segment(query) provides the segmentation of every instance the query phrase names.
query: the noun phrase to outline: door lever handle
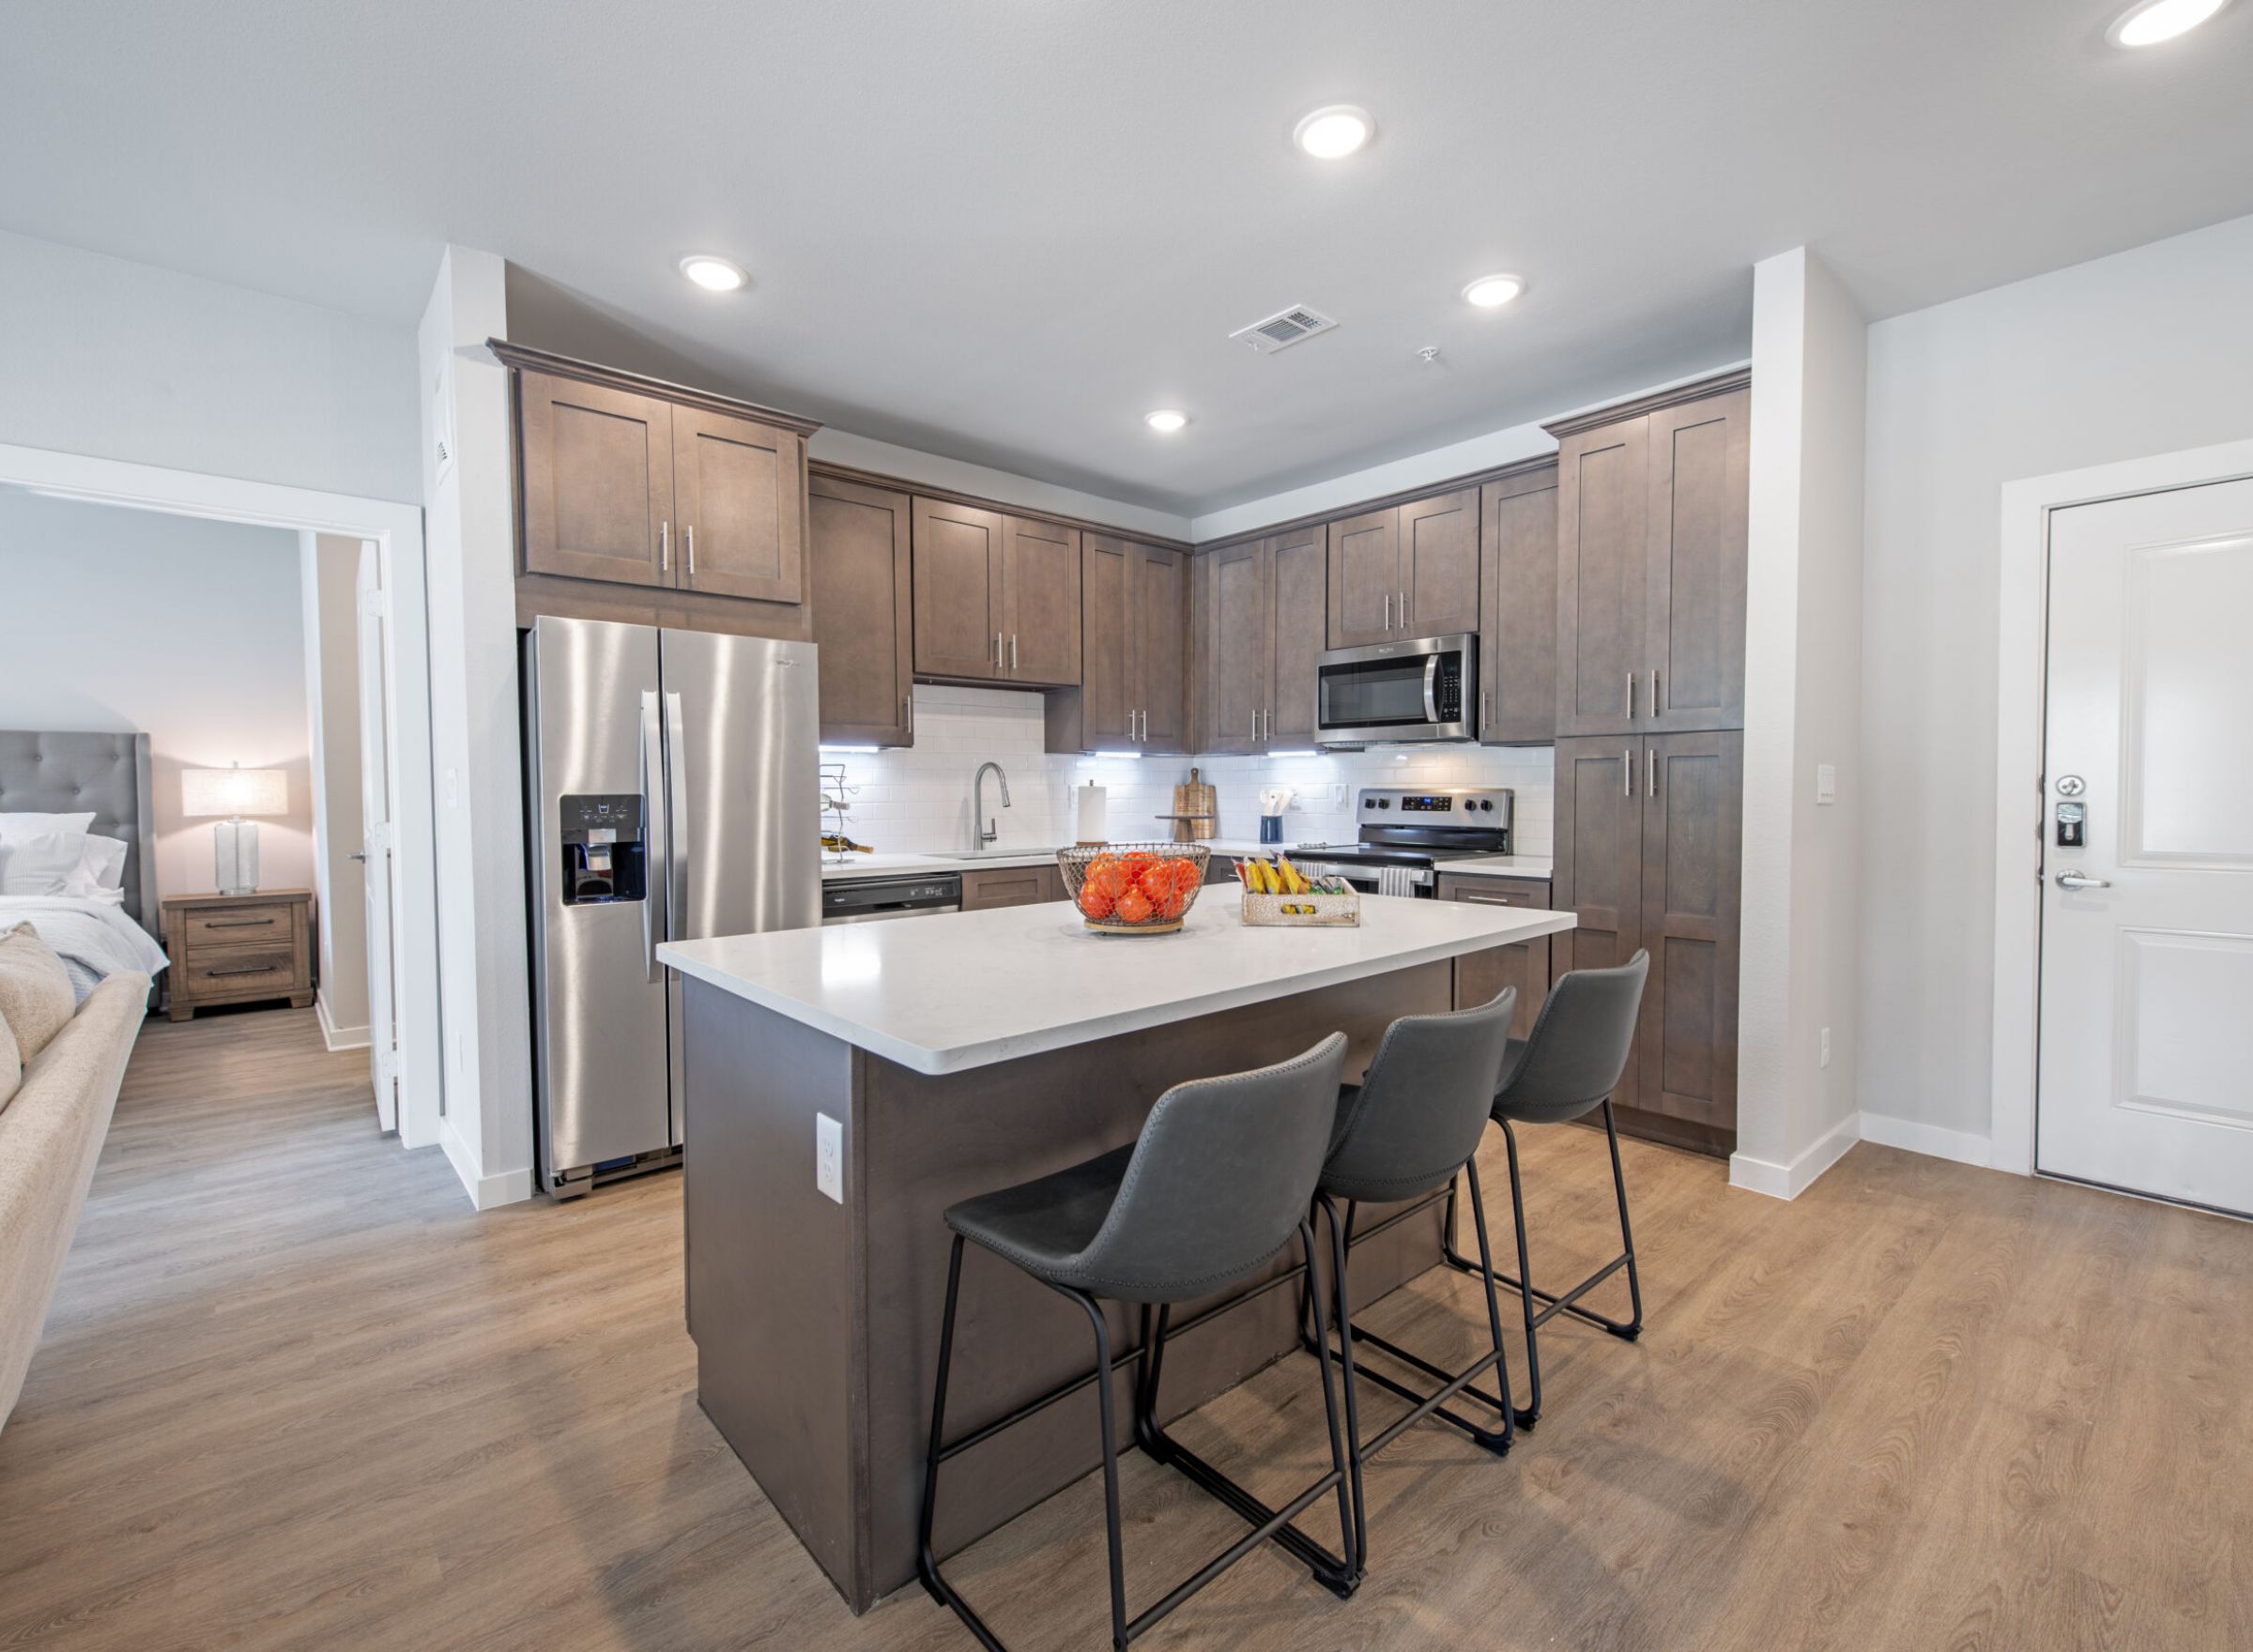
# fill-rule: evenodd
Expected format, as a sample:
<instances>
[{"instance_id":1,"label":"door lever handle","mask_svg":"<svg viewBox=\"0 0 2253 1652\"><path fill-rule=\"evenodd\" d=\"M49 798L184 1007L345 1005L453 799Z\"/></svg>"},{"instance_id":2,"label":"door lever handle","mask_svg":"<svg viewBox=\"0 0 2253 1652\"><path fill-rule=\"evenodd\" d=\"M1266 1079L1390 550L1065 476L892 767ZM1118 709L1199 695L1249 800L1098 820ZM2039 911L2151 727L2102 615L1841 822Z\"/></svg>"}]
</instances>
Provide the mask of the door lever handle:
<instances>
[{"instance_id":1,"label":"door lever handle","mask_svg":"<svg viewBox=\"0 0 2253 1652\"><path fill-rule=\"evenodd\" d=\"M2054 880L2059 887L2069 891L2106 888L2111 887L2111 880L2088 876L2077 870L2068 869L2056 873Z\"/></svg>"}]
</instances>

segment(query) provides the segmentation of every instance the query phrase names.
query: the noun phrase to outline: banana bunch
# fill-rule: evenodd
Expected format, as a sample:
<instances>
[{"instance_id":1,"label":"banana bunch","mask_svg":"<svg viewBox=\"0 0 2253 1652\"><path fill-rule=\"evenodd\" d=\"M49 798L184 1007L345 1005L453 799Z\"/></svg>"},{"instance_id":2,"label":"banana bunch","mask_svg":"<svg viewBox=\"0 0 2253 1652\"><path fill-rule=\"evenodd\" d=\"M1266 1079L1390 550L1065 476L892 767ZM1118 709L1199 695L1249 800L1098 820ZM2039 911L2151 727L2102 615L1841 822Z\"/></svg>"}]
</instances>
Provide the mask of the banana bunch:
<instances>
[{"instance_id":1,"label":"banana bunch","mask_svg":"<svg viewBox=\"0 0 2253 1652\"><path fill-rule=\"evenodd\" d=\"M1350 886L1340 878L1310 879L1280 852L1272 862L1261 856L1236 863L1237 876L1246 888L1255 893L1276 895L1332 895L1350 893ZM1315 910L1311 905L1290 905L1281 910L1295 915L1311 915Z\"/></svg>"}]
</instances>

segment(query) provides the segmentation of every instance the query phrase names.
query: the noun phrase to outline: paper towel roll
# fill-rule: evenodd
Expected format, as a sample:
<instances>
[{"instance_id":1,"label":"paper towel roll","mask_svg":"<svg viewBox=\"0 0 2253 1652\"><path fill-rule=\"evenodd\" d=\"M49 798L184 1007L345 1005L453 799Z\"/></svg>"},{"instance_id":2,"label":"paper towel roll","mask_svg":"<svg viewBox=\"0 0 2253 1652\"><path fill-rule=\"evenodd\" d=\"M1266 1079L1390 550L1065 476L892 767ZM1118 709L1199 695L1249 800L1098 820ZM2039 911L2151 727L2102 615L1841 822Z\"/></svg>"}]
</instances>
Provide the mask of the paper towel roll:
<instances>
[{"instance_id":1,"label":"paper towel roll","mask_svg":"<svg viewBox=\"0 0 2253 1652\"><path fill-rule=\"evenodd\" d=\"M1076 790L1076 840L1082 844L1106 842L1106 789L1091 782Z\"/></svg>"}]
</instances>

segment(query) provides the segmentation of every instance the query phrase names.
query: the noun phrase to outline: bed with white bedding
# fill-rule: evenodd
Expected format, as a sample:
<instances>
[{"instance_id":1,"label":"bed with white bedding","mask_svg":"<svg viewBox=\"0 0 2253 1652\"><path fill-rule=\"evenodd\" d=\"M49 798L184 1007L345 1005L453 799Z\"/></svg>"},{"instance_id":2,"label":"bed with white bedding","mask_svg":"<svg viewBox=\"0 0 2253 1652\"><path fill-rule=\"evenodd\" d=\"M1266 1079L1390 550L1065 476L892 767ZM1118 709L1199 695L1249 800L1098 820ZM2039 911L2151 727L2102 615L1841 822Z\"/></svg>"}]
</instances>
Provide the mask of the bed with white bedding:
<instances>
[{"instance_id":1,"label":"bed with white bedding","mask_svg":"<svg viewBox=\"0 0 2253 1652\"><path fill-rule=\"evenodd\" d=\"M165 957L157 941L160 909L155 880L149 736L132 731L0 731L0 930L28 920L65 959L82 1002L100 978L121 970L161 971Z\"/></svg>"},{"instance_id":2,"label":"bed with white bedding","mask_svg":"<svg viewBox=\"0 0 2253 1652\"><path fill-rule=\"evenodd\" d=\"M31 924L42 941L61 957L69 975L77 1000L82 1003L109 973L137 970L154 976L167 967L167 954L118 904L96 897L61 895L40 896L0 896L0 936L23 924Z\"/></svg>"}]
</instances>

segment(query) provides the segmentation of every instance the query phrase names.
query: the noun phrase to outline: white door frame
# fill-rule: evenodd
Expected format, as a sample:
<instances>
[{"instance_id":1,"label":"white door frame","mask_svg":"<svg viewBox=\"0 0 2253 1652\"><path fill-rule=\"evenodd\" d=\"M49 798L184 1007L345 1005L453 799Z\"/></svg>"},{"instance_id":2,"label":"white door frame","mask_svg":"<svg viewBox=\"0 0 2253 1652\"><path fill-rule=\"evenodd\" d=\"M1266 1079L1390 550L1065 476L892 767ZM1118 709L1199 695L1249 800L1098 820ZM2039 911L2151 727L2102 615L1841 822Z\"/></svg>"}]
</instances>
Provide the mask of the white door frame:
<instances>
[{"instance_id":1,"label":"white door frame","mask_svg":"<svg viewBox=\"0 0 2253 1652\"><path fill-rule=\"evenodd\" d=\"M2034 1171L2039 1011L2044 810L2043 768L2049 518L2058 509L2253 477L2253 440L2245 440L2006 482L2001 489L1998 677L1991 1075L1991 1164L1997 1169L2029 1176Z\"/></svg>"},{"instance_id":2,"label":"white door frame","mask_svg":"<svg viewBox=\"0 0 2253 1652\"><path fill-rule=\"evenodd\" d=\"M377 543L391 610L389 696L393 740L389 756L398 833L393 864L401 888L419 894L401 903L401 927L392 940L404 954L406 997L394 1007L401 1043L399 1139L404 1147L436 1145L440 1140L443 1072L439 1015L435 816L422 509L419 506L0 443L0 481L58 497L192 516L353 537Z\"/></svg>"}]
</instances>

